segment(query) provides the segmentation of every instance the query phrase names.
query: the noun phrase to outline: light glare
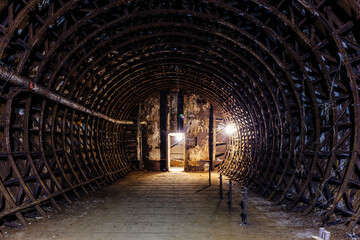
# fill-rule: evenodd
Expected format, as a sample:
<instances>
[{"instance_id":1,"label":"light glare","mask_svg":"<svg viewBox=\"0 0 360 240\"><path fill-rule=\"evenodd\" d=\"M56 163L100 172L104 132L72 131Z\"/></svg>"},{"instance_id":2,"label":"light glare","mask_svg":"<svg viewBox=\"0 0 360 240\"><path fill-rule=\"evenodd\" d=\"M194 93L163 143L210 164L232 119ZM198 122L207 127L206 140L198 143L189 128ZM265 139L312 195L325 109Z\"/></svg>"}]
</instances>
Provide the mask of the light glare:
<instances>
[{"instance_id":1,"label":"light glare","mask_svg":"<svg viewBox=\"0 0 360 240\"><path fill-rule=\"evenodd\" d=\"M176 133L174 134L177 141L182 141L184 137L184 134L182 133Z\"/></svg>"},{"instance_id":2,"label":"light glare","mask_svg":"<svg viewBox=\"0 0 360 240\"><path fill-rule=\"evenodd\" d=\"M226 134L231 135L234 133L235 133L236 129L234 125L227 125L225 128L225 130Z\"/></svg>"}]
</instances>

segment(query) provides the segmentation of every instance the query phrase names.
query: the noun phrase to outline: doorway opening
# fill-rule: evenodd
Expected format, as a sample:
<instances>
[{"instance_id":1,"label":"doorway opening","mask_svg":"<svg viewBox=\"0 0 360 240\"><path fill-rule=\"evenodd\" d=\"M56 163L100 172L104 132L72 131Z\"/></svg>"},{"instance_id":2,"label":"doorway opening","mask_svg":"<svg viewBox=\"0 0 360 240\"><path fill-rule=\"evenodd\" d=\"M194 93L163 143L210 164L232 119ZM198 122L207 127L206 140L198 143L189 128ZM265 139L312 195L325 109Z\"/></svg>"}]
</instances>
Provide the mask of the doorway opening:
<instances>
[{"instance_id":1,"label":"doorway opening","mask_svg":"<svg viewBox=\"0 0 360 240\"><path fill-rule=\"evenodd\" d=\"M167 170L170 171L183 171L185 168L185 134L183 133L169 133L168 135L167 148Z\"/></svg>"}]
</instances>

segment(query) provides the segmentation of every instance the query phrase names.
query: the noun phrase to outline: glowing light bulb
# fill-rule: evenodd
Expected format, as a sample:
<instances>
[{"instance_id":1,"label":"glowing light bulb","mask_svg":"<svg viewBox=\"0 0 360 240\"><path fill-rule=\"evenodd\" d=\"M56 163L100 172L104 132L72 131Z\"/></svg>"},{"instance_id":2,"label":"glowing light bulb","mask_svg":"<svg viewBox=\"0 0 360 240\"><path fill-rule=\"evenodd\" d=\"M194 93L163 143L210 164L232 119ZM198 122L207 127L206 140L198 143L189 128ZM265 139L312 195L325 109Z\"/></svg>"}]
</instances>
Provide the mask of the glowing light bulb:
<instances>
[{"instance_id":1,"label":"glowing light bulb","mask_svg":"<svg viewBox=\"0 0 360 240\"><path fill-rule=\"evenodd\" d=\"M225 130L226 134L231 135L235 133L236 129L234 125L227 125L225 128Z\"/></svg>"},{"instance_id":2,"label":"glowing light bulb","mask_svg":"<svg viewBox=\"0 0 360 240\"><path fill-rule=\"evenodd\" d=\"M177 141L182 141L184 137L184 134L182 133L177 133L176 132L175 137Z\"/></svg>"}]
</instances>

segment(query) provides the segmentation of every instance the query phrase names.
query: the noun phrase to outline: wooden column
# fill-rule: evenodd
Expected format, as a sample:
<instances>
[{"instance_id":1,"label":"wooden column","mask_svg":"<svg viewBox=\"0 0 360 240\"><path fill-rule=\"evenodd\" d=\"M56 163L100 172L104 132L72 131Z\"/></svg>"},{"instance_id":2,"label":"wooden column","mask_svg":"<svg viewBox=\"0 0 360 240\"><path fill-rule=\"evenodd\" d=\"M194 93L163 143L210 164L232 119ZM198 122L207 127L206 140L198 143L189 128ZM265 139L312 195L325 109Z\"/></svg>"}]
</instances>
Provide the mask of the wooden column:
<instances>
[{"instance_id":1,"label":"wooden column","mask_svg":"<svg viewBox=\"0 0 360 240\"><path fill-rule=\"evenodd\" d=\"M160 170L162 171L166 171L166 167L167 149L167 118L168 112L167 107L168 109L167 96L167 92L161 92L160 95Z\"/></svg>"},{"instance_id":2,"label":"wooden column","mask_svg":"<svg viewBox=\"0 0 360 240\"><path fill-rule=\"evenodd\" d=\"M209 116L209 168L212 170L214 170L215 149L214 144L216 142L215 137L215 131L214 126L215 128L214 119L214 114L212 105L210 105Z\"/></svg>"},{"instance_id":3,"label":"wooden column","mask_svg":"<svg viewBox=\"0 0 360 240\"><path fill-rule=\"evenodd\" d=\"M178 132L183 132L184 120L184 96L182 91L180 91L178 92L177 107L177 128Z\"/></svg>"},{"instance_id":4,"label":"wooden column","mask_svg":"<svg viewBox=\"0 0 360 240\"><path fill-rule=\"evenodd\" d=\"M140 115L141 117L141 102L138 107L137 122L136 121L137 127L136 135L137 147L137 159L139 162L139 169L142 170L143 170L144 166L142 155L142 129Z\"/></svg>"}]
</instances>

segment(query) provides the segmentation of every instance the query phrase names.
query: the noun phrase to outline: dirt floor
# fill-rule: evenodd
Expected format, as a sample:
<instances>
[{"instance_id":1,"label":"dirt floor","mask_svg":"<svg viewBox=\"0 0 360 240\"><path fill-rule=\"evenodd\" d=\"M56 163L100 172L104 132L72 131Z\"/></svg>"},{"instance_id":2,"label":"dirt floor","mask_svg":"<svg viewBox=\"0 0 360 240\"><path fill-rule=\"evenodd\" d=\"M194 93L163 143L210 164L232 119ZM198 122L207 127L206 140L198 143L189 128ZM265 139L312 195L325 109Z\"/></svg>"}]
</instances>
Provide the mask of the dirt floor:
<instances>
[{"instance_id":1,"label":"dirt floor","mask_svg":"<svg viewBox=\"0 0 360 240\"><path fill-rule=\"evenodd\" d=\"M177 170L165 173L155 172L134 172L110 185L103 187L98 191L83 196L80 200L68 205L63 205L63 210L59 212L50 206L46 208L48 215L48 219L29 219L29 227L22 229L14 229L6 228L1 230L8 239L38 239L138 239L239 239L287 239L310 239L318 233L318 228L314 223L317 218L305 217L295 213L284 212L283 206L279 206L249 192L248 215L248 226L241 225L240 209L241 195L237 185L234 185L232 209L228 210L228 184L224 180L224 199L219 199L219 176L216 172L212 174L212 186L208 187L208 173L188 173ZM335 228L329 229L332 233L331 239L344 239L341 229Z\"/></svg>"}]
</instances>

